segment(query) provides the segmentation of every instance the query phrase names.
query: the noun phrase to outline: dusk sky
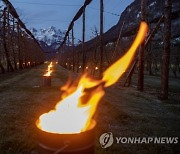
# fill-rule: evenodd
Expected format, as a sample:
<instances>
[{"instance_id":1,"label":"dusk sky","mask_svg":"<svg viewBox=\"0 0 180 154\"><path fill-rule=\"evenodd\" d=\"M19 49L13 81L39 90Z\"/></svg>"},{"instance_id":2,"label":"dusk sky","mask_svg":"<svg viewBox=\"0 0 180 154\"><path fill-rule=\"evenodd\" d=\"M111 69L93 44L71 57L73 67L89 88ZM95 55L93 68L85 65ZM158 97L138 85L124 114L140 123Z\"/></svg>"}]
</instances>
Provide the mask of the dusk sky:
<instances>
[{"instance_id":1,"label":"dusk sky","mask_svg":"<svg viewBox=\"0 0 180 154\"><path fill-rule=\"evenodd\" d=\"M84 0L30 0L10 0L19 13L20 17L24 22L28 28L32 28L33 27L38 29L41 28L47 28L51 26L55 26L57 28L62 30L63 31L67 29L69 24L77 11L84 2ZM119 18L120 17L116 15L120 15L121 13L133 0L104 0L104 31L106 31L118 22ZM95 25L99 30L99 0L93 0L91 4L87 7L86 12L86 40L91 39L89 38L93 37L92 30L93 32ZM75 38L81 39L82 32L82 18L75 22Z\"/></svg>"}]
</instances>

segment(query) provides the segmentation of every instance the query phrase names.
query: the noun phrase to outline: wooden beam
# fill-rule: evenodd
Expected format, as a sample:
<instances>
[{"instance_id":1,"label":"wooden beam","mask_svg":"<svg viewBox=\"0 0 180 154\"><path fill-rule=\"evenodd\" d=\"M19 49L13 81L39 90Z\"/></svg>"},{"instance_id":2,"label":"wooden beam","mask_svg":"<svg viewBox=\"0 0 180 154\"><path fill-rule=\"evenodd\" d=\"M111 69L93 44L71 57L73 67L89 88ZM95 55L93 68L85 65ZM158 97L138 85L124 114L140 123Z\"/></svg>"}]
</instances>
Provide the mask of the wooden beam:
<instances>
[{"instance_id":1,"label":"wooden beam","mask_svg":"<svg viewBox=\"0 0 180 154\"><path fill-rule=\"evenodd\" d=\"M161 99L168 99L168 95L169 81L169 67L170 59L170 55L171 47L170 49L171 43L171 21L172 5L172 0L165 0L164 17L164 36L163 40L164 44L162 45L164 45L162 57L162 63L161 80Z\"/></svg>"},{"instance_id":2,"label":"wooden beam","mask_svg":"<svg viewBox=\"0 0 180 154\"><path fill-rule=\"evenodd\" d=\"M103 71L103 64L104 60L103 62L104 48L104 38L103 34L104 32L103 28L104 28L103 22L104 22L103 18L104 6L103 0L100 0L100 72L102 75Z\"/></svg>"},{"instance_id":3,"label":"wooden beam","mask_svg":"<svg viewBox=\"0 0 180 154\"><path fill-rule=\"evenodd\" d=\"M85 39L85 28L86 24L85 26L86 19L85 21L86 17L85 12L85 7L84 5L83 12L82 21L83 25L82 34L82 51L83 59L82 66L82 70L86 69L85 68L86 62L86 51L84 47Z\"/></svg>"},{"instance_id":4,"label":"wooden beam","mask_svg":"<svg viewBox=\"0 0 180 154\"><path fill-rule=\"evenodd\" d=\"M145 48L145 44L144 41L140 47L139 59L138 74L138 83L137 88L139 91L143 91L144 89L144 56ZM147 0L141 0L141 21L145 21L147 20L146 17L147 4Z\"/></svg>"}]
</instances>

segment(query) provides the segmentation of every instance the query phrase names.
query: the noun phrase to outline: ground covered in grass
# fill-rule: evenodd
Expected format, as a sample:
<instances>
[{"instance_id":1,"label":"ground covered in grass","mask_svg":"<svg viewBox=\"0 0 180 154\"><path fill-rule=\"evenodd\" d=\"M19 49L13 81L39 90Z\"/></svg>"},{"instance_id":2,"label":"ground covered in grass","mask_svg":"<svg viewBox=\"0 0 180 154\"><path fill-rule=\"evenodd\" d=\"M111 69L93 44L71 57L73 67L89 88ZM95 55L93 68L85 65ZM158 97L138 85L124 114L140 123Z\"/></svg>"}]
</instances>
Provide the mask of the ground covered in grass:
<instances>
[{"instance_id":1,"label":"ground covered in grass","mask_svg":"<svg viewBox=\"0 0 180 154\"><path fill-rule=\"evenodd\" d=\"M158 78L146 76L145 86L149 88L143 93L137 92L134 86L127 88L123 88L116 85L106 90L106 95L100 103L95 117L97 122L96 141L96 153L118 154L120 153L125 154L132 153L145 154L160 153L167 154L180 153L179 143L175 145L169 144L113 144L110 148L102 149L99 143L99 136L105 132L112 132L115 136L130 137L134 137L138 136L143 137L165 136L170 137L176 136L180 137L180 104L177 99L171 99L167 101L159 101L154 93L158 87L159 82ZM46 64L27 70L19 71L15 73L9 73L4 75L0 75L0 150L0 154L8 154L25 153L35 154L37 153L36 132L35 122L39 115L52 109L60 98L60 88L67 80L70 73L66 70L58 65L55 66L55 70L53 74L52 87L48 88L42 87L42 76L48 64ZM176 94L176 98L178 92L180 92L180 79L173 79L170 85L171 92ZM153 92L149 92L148 89L155 89Z\"/></svg>"}]
</instances>

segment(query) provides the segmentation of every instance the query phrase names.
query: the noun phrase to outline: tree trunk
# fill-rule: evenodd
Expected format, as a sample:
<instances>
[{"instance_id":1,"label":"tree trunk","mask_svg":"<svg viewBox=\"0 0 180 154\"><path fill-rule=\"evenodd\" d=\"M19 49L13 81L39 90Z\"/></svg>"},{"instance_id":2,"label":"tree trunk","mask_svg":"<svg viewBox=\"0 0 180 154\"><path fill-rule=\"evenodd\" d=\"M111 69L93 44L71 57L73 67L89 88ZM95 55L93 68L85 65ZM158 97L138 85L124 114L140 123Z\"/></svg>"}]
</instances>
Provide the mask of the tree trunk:
<instances>
[{"instance_id":1,"label":"tree trunk","mask_svg":"<svg viewBox=\"0 0 180 154\"><path fill-rule=\"evenodd\" d=\"M12 17L13 21L13 26L11 38L12 49L13 55L13 59L15 70L17 70L17 66L16 57L14 45L14 39L15 29L14 31L15 27L14 17Z\"/></svg>"},{"instance_id":2,"label":"tree trunk","mask_svg":"<svg viewBox=\"0 0 180 154\"><path fill-rule=\"evenodd\" d=\"M6 38L7 40L6 35L6 31L7 33L6 28L6 9L4 9L4 13L3 11L4 15L3 26L3 44L6 58L7 64L7 70L10 71L14 71L14 69L11 63L10 58L9 52L7 47L7 43L6 40L7 42Z\"/></svg>"},{"instance_id":3,"label":"tree trunk","mask_svg":"<svg viewBox=\"0 0 180 154\"><path fill-rule=\"evenodd\" d=\"M143 91L144 89L144 55L145 47L145 43L142 43L141 48L140 46L139 60L138 79L138 84L137 88L139 91ZM141 21L146 21L146 14L147 0L141 0Z\"/></svg>"},{"instance_id":4,"label":"tree trunk","mask_svg":"<svg viewBox=\"0 0 180 154\"><path fill-rule=\"evenodd\" d=\"M4 74L5 72L5 70L1 62L0 63L1 72Z\"/></svg>"},{"instance_id":5,"label":"tree trunk","mask_svg":"<svg viewBox=\"0 0 180 154\"><path fill-rule=\"evenodd\" d=\"M1 62L2 54L2 47L1 49L2 42L0 42L0 65L1 71L4 75L5 71L4 67ZM1 26L3 25L0 25L0 28L3 28Z\"/></svg>"},{"instance_id":6,"label":"tree trunk","mask_svg":"<svg viewBox=\"0 0 180 154\"><path fill-rule=\"evenodd\" d=\"M169 69L170 53L170 45L171 41L170 43L171 35L171 18L172 4L172 0L165 0L164 18L164 38L163 43L164 41L164 46L162 58L162 63L161 80L161 99L168 99L168 90L169 74Z\"/></svg>"}]
</instances>

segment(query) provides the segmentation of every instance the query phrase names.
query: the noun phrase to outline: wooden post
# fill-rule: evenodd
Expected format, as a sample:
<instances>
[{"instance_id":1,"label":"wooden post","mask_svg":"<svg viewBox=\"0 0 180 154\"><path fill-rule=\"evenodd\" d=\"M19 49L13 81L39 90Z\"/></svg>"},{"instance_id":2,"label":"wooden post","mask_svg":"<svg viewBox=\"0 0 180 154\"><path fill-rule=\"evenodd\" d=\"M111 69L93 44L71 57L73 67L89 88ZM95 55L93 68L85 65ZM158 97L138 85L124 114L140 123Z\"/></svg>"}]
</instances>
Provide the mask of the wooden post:
<instances>
[{"instance_id":1,"label":"wooden post","mask_svg":"<svg viewBox=\"0 0 180 154\"><path fill-rule=\"evenodd\" d=\"M162 16L157 23L155 27L149 35L146 41L145 42L145 48L147 48L150 42L156 33L159 28L162 21L164 17ZM134 68L135 67L139 59L135 59L136 63L135 62L135 66L133 65L131 69L129 70L131 70L128 75L124 84L125 86L126 84L129 80L131 80L132 75L134 72L133 66Z\"/></svg>"},{"instance_id":2,"label":"wooden post","mask_svg":"<svg viewBox=\"0 0 180 154\"><path fill-rule=\"evenodd\" d=\"M93 59L94 57L93 62L94 64L92 70L92 74L94 77L95 73L95 70L96 72L95 68L97 65L97 54L98 40L99 36L97 28L95 26L95 39L96 37L95 43L94 52Z\"/></svg>"},{"instance_id":3,"label":"wooden post","mask_svg":"<svg viewBox=\"0 0 180 154\"><path fill-rule=\"evenodd\" d=\"M116 51L117 53L118 45L121 37L122 31L125 23L124 21L120 29L120 30L117 41L116 42L115 48L114 51L112 55L111 61L113 62L113 58L114 58Z\"/></svg>"},{"instance_id":4,"label":"wooden post","mask_svg":"<svg viewBox=\"0 0 180 154\"><path fill-rule=\"evenodd\" d=\"M79 71L79 51L77 49L76 51L77 59L76 57L77 61L77 74Z\"/></svg>"},{"instance_id":5,"label":"wooden post","mask_svg":"<svg viewBox=\"0 0 180 154\"><path fill-rule=\"evenodd\" d=\"M22 39L23 47L23 51L24 55L23 53L24 57L23 63L25 63L24 67L27 68L28 66L28 51L26 49L27 44L26 41L26 35L23 31L22 35L23 33Z\"/></svg>"},{"instance_id":6,"label":"wooden post","mask_svg":"<svg viewBox=\"0 0 180 154\"><path fill-rule=\"evenodd\" d=\"M145 47L145 43L142 43L141 47L140 48L139 59L138 74L138 84L137 88L139 91L143 91L144 89L144 57ZM141 0L141 21L146 21L146 14L147 0Z\"/></svg>"},{"instance_id":7,"label":"wooden post","mask_svg":"<svg viewBox=\"0 0 180 154\"><path fill-rule=\"evenodd\" d=\"M83 21L82 19L83 24L82 35L82 51L83 57L82 70L86 69L85 68L86 62L86 52L84 48L85 38L85 25L86 27L85 22L85 7L84 5L83 12Z\"/></svg>"},{"instance_id":8,"label":"wooden post","mask_svg":"<svg viewBox=\"0 0 180 154\"><path fill-rule=\"evenodd\" d=\"M11 39L12 47L13 55L13 59L15 70L17 70L17 66L16 57L15 49L14 44L15 46L14 41L15 36L14 38L15 32L15 20L13 16L12 18L13 22L12 20L13 24L12 31Z\"/></svg>"},{"instance_id":9,"label":"wooden post","mask_svg":"<svg viewBox=\"0 0 180 154\"><path fill-rule=\"evenodd\" d=\"M66 50L67 54L68 68L70 71L71 68L71 59L70 61L71 56L70 45L70 34L68 34L68 50L67 52Z\"/></svg>"},{"instance_id":10,"label":"wooden post","mask_svg":"<svg viewBox=\"0 0 180 154\"><path fill-rule=\"evenodd\" d=\"M19 65L19 69L23 69L22 62L21 48L21 32L19 24L19 22L17 22L17 26L18 40L18 57Z\"/></svg>"},{"instance_id":11,"label":"wooden post","mask_svg":"<svg viewBox=\"0 0 180 154\"><path fill-rule=\"evenodd\" d=\"M103 31L103 19L104 5L103 0L100 0L100 72L102 75L103 69L103 58L104 50L103 45L104 47Z\"/></svg>"},{"instance_id":12,"label":"wooden post","mask_svg":"<svg viewBox=\"0 0 180 154\"><path fill-rule=\"evenodd\" d=\"M75 70L75 58L74 45L74 29L72 27L72 50L73 58L72 56L73 60L73 73Z\"/></svg>"},{"instance_id":13,"label":"wooden post","mask_svg":"<svg viewBox=\"0 0 180 154\"><path fill-rule=\"evenodd\" d=\"M3 66L1 61L2 59L2 47L1 49L2 42L0 42L0 63L1 73L3 73L4 75L5 71L4 66ZM2 28L2 25L0 25L0 28ZM1 21L1 17L2 17L1 15L0 19Z\"/></svg>"},{"instance_id":14,"label":"wooden post","mask_svg":"<svg viewBox=\"0 0 180 154\"><path fill-rule=\"evenodd\" d=\"M159 19L154 29L153 29L145 42L145 43L146 48L148 44L154 36L159 28L162 21L163 21L164 17L165 16L161 16L161 18L159 18Z\"/></svg>"},{"instance_id":15,"label":"wooden post","mask_svg":"<svg viewBox=\"0 0 180 154\"><path fill-rule=\"evenodd\" d=\"M171 41L170 43L171 35L171 18L172 4L172 0L165 0L164 17L164 38L163 43L164 41L164 46L162 58L162 63L161 80L161 99L168 99L168 95L169 81L169 69L170 53L170 47Z\"/></svg>"},{"instance_id":16,"label":"wooden post","mask_svg":"<svg viewBox=\"0 0 180 154\"><path fill-rule=\"evenodd\" d=\"M131 84L132 75L133 75L136 65L138 61L137 57L134 61L134 62L127 76L123 86L125 87L128 82L128 86L127 84L128 88Z\"/></svg>"}]
</instances>

